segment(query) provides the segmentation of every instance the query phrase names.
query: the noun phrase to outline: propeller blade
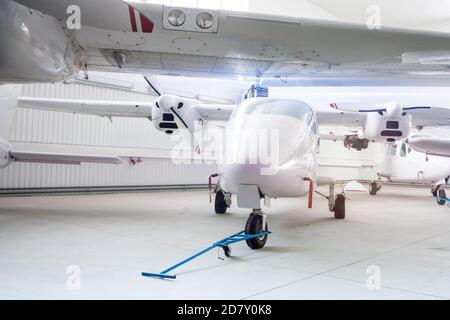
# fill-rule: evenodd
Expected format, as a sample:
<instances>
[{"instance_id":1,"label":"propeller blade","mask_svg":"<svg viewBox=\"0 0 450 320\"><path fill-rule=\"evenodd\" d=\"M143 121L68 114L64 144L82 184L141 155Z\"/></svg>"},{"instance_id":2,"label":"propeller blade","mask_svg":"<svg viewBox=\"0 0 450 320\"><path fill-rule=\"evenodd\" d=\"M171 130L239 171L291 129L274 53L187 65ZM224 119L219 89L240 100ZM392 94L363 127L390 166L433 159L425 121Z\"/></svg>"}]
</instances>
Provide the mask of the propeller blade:
<instances>
[{"instance_id":1,"label":"propeller blade","mask_svg":"<svg viewBox=\"0 0 450 320\"><path fill-rule=\"evenodd\" d=\"M413 107L404 107L403 110L405 111L412 110L427 109L431 109L431 107L429 106L415 106Z\"/></svg>"},{"instance_id":2,"label":"propeller blade","mask_svg":"<svg viewBox=\"0 0 450 320\"><path fill-rule=\"evenodd\" d=\"M159 96L161 96L161 95L160 91L155 87L157 86L154 86L147 76L144 76L144 78L153 91Z\"/></svg>"}]
</instances>

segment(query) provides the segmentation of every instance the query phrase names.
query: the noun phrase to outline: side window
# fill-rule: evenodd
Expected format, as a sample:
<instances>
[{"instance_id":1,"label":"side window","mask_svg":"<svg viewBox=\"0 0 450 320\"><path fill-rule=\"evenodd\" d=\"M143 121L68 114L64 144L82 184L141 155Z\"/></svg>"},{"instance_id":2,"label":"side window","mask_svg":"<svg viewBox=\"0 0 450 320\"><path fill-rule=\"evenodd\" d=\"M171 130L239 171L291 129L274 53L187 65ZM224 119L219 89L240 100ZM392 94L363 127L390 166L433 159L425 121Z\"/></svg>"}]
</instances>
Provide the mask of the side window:
<instances>
[{"instance_id":1,"label":"side window","mask_svg":"<svg viewBox=\"0 0 450 320\"><path fill-rule=\"evenodd\" d=\"M404 142L401 146L400 156L402 157L406 157L406 145Z\"/></svg>"}]
</instances>

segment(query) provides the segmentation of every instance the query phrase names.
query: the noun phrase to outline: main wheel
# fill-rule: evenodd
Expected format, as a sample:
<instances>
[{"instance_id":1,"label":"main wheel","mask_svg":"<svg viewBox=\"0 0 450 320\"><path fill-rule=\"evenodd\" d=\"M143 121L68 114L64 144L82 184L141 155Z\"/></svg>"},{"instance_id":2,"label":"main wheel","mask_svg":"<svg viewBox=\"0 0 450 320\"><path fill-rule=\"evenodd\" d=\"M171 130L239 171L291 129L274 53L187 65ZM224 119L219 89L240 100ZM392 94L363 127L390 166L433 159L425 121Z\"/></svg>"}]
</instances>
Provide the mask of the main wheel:
<instances>
[{"instance_id":1,"label":"main wheel","mask_svg":"<svg viewBox=\"0 0 450 320\"><path fill-rule=\"evenodd\" d=\"M227 209L227 206L225 200L225 196L223 192L224 191L219 190L216 192L215 199L215 213L218 214L222 214L226 213Z\"/></svg>"},{"instance_id":2,"label":"main wheel","mask_svg":"<svg viewBox=\"0 0 450 320\"><path fill-rule=\"evenodd\" d=\"M335 219L345 219L345 196L342 194L338 194L335 199L334 214Z\"/></svg>"},{"instance_id":3,"label":"main wheel","mask_svg":"<svg viewBox=\"0 0 450 320\"><path fill-rule=\"evenodd\" d=\"M440 200L439 198L445 198L446 198L446 193L444 189L440 189L438 191L438 195L440 197L437 199L437 203L440 205L445 205L446 201L447 200Z\"/></svg>"},{"instance_id":4,"label":"main wheel","mask_svg":"<svg viewBox=\"0 0 450 320\"><path fill-rule=\"evenodd\" d=\"M377 182L374 181L370 183L369 192L370 195L376 195L378 191L378 186Z\"/></svg>"},{"instance_id":5,"label":"main wheel","mask_svg":"<svg viewBox=\"0 0 450 320\"><path fill-rule=\"evenodd\" d=\"M246 234L253 235L261 233L268 230L267 222L263 228L263 216L258 214L251 214L248 219L246 224L245 231ZM268 237L267 233L266 235L246 240L248 246L252 249L259 249L264 247Z\"/></svg>"}]
</instances>

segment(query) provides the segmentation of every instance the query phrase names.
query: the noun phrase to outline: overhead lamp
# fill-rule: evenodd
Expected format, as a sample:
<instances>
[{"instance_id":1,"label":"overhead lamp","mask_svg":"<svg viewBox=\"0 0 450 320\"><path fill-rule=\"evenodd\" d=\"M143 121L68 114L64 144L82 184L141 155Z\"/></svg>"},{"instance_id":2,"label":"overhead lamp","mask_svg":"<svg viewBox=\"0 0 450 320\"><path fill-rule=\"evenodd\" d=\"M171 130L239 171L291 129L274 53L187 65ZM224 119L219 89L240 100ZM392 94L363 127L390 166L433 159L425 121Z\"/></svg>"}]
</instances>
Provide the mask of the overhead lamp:
<instances>
[{"instance_id":1,"label":"overhead lamp","mask_svg":"<svg viewBox=\"0 0 450 320\"><path fill-rule=\"evenodd\" d=\"M196 22L198 27L205 30L208 29L209 29L213 26L214 22L214 18L211 13L206 12L202 12L197 15Z\"/></svg>"},{"instance_id":2,"label":"overhead lamp","mask_svg":"<svg viewBox=\"0 0 450 320\"><path fill-rule=\"evenodd\" d=\"M168 21L171 25L175 27L179 27L183 25L184 24L186 20L186 16L184 12L180 10L176 9L175 10L171 10L168 14Z\"/></svg>"}]
</instances>

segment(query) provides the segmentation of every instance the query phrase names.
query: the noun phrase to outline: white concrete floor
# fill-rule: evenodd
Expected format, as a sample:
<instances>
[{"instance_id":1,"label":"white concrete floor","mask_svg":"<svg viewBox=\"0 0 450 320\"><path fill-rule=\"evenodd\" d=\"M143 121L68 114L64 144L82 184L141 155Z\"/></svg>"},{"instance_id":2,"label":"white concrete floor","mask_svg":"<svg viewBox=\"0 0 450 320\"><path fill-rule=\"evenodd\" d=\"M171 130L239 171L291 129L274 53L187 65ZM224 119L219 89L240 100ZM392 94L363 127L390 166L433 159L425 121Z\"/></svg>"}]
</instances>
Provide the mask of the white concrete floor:
<instances>
[{"instance_id":1,"label":"white concrete floor","mask_svg":"<svg viewBox=\"0 0 450 320\"><path fill-rule=\"evenodd\" d=\"M164 280L141 277L141 271L158 272L218 240L243 229L248 215L247 210L232 208L228 214L222 216L214 214L206 192L180 192L46 197L0 198L0 299L84 298L193 299L390 299L450 299L450 207L439 207L426 189L385 188L375 198L365 194L352 193L347 203L347 220L336 221L328 211L326 200L316 197L314 210L306 209L306 199L281 199L272 202L272 207L267 210L270 228L273 232L263 250L252 251L243 243L233 245L233 257L222 261L217 258L217 251L213 251L177 270L177 280ZM67 268L72 265L79 266L81 271L81 286L79 290L69 290ZM369 289L366 283L368 266L380 267L381 289Z\"/></svg>"}]
</instances>

